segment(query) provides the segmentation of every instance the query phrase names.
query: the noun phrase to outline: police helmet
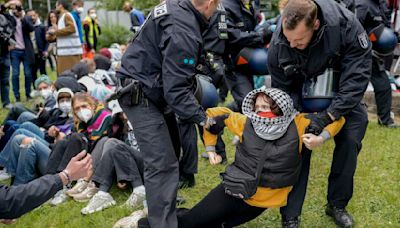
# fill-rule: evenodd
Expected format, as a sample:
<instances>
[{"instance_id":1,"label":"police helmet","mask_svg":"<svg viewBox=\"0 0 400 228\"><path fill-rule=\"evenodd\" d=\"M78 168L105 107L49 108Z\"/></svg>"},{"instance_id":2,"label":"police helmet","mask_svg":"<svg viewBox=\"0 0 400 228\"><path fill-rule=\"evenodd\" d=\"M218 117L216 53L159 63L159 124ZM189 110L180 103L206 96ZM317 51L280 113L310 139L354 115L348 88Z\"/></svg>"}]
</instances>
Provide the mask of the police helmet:
<instances>
[{"instance_id":1,"label":"police helmet","mask_svg":"<svg viewBox=\"0 0 400 228\"><path fill-rule=\"evenodd\" d=\"M196 74L196 81L195 90L194 94L200 105L205 109L215 107L218 105L218 97L219 99L218 93L216 87L212 84L211 80L212 81L210 77L203 75L198 74L197 76Z\"/></svg>"},{"instance_id":2,"label":"police helmet","mask_svg":"<svg viewBox=\"0 0 400 228\"><path fill-rule=\"evenodd\" d=\"M268 61L268 49L264 48L254 48L244 47L239 53L236 58L235 63L235 69L240 72L246 75L267 75L268 73L267 63Z\"/></svg>"},{"instance_id":3,"label":"police helmet","mask_svg":"<svg viewBox=\"0 0 400 228\"><path fill-rule=\"evenodd\" d=\"M397 36L395 34L392 29L386 27L382 24L370 30L369 37L373 45L373 49L377 52L382 55L387 55L392 53L396 46L398 42Z\"/></svg>"},{"instance_id":4,"label":"police helmet","mask_svg":"<svg viewBox=\"0 0 400 228\"><path fill-rule=\"evenodd\" d=\"M308 78L305 81L303 85L302 98L302 102L303 112L311 113L316 112L320 112L326 110L330 105L335 95L334 81L334 72L332 68L327 68L324 73L316 77Z\"/></svg>"}]
</instances>

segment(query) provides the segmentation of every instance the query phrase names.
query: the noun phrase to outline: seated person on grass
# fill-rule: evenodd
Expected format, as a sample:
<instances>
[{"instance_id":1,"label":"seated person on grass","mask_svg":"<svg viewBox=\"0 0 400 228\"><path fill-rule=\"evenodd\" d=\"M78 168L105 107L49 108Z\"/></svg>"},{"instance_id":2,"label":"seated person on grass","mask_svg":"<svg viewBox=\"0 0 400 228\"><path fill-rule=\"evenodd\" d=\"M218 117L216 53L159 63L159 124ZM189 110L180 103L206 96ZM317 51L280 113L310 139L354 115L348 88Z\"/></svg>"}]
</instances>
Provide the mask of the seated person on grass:
<instances>
[{"instance_id":1,"label":"seated person on grass","mask_svg":"<svg viewBox=\"0 0 400 228\"><path fill-rule=\"evenodd\" d=\"M243 114L233 112L227 108L221 107L207 109L207 115L215 120L216 124L205 130L204 135L205 144L211 164L217 164L220 159L214 151L218 133L226 126L232 132L239 137L240 141L236 148L235 161L227 167L225 173L221 174L223 181L195 206L191 210L182 209L178 210L178 217L179 227L223 227L233 227L247 222L255 218L268 208L277 208L286 205L288 195L299 176L301 164L301 153L304 144L308 149L313 149L338 133L345 122L344 117L327 126L320 135L306 134L308 125L313 114L300 114L293 108L293 102L289 96L281 90L261 88L251 91L243 101Z\"/></svg>"}]
</instances>

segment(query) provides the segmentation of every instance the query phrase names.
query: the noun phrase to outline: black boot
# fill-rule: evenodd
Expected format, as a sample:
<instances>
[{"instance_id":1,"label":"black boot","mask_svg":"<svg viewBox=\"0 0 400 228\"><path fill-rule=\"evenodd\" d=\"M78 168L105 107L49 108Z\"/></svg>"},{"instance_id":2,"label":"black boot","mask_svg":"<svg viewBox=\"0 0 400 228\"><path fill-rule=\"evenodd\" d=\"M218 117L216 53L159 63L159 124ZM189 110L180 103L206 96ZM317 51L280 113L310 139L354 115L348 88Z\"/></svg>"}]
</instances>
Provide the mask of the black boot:
<instances>
[{"instance_id":1,"label":"black boot","mask_svg":"<svg viewBox=\"0 0 400 228\"><path fill-rule=\"evenodd\" d=\"M178 188L181 189L187 188L191 188L195 186L195 179L194 174L188 174L182 173L180 176L180 178Z\"/></svg>"},{"instance_id":2,"label":"black boot","mask_svg":"<svg viewBox=\"0 0 400 228\"><path fill-rule=\"evenodd\" d=\"M299 228L300 222L300 218L298 217L288 217L282 216L282 228Z\"/></svg>"},{"instance_id":3,"label":"black boot","mask_svg":"<svg viewBox=\"0 0 400 228\"><path fill-rule=\"evenodd\" d=\"M326 207L325 211L326 215L327 215L333 218L335 222L339 227L346 228L350 228L354 226L354 222L352 216L347 212L345 208L338 208L328 204Z\"/></svg>"}]
</instances>

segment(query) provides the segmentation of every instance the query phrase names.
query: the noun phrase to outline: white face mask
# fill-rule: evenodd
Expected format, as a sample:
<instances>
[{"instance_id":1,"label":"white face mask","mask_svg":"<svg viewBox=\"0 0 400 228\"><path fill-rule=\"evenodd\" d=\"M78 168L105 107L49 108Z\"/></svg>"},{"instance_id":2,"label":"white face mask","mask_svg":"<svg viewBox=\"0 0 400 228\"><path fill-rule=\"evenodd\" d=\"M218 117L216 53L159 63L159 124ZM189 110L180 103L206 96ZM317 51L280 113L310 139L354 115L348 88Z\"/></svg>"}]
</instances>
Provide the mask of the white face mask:
<instances>
[{"instance_id":1,"label":"white face mask","mask_svg":"<svg viewBox=\"0 0 400 228\"><path fill-rule=\"evenodd\" d=\"M40 94L43 98L48 99L52 94L52 90L50 89L44 89L40 91Z\"/></svg>"},{"instance_id":2,"label":"white face mask","mask_svg":"<svg viewBox=\"0 0 400 228\"><path fill-rule=\"evenodd\" d=\"M96 13L92 13L91 15L90 13L90 17L93 19L94 19L98 16L97 15Z\"/></svg>"},{"instance_id":3,"label":"white face mask","mask_svg":"<svg viewBox=\"0 0 400 228\"><path fill-rule=\"evenodd\" d=\"M77 14L81 14L84 10L84 8L83 7L79 7L75 10L79 13Z\"/></svg>"},{"instance_id":4,"label":"white face mask","mask_svg":"<svg viewBox=\"0 0 400 228\"><path fill-rule=\"evenodd\" d=\"M91 110L87 108L84 108L80 110L77 114L78 118L82 121L86 123L92 118L93 114Z\"/></svg>"},{"instance_id":5,"label":"white face mask","mask_svg":"<svg viewBox=\"0 0 400 228\"><path fill-rule=\"evenodd\" d=\"M65 114L66 114L70 113L71 109L71 102L69 101L65 101L60 103L59 104L59 109Z\"/></svg>"}]
</instances>

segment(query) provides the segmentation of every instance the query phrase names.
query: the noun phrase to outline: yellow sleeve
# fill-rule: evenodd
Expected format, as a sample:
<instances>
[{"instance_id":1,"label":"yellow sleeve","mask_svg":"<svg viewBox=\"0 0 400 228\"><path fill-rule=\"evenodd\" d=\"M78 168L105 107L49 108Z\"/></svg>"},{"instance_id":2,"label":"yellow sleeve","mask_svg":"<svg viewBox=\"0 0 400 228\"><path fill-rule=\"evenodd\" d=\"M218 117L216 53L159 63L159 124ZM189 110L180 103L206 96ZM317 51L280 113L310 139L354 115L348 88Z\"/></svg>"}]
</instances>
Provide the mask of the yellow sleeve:
<instances>
[{"instance_id":1,"label":"yellow sleeve","mask_svg":"<svg viewBox=\"0 0 400 228\"><path fill-rule=\"evenodd\" d=\"M340 132L345 123L345 119L346 118L342 117L340 119L335 121L324 128L324 130L328 132L329 133L331 137L333 137Z\"/></svg>"},{"instance_id":2,"label":"yellow sleeve","mask_svg":"<svg viewBox=\"0 0 400 228\"><path fill-rule=\"evenodd\" d=\"M213 117L226 114L229 114L229 116L224 122L226 127L235 135L239 136L241 142L242 140L242 136L244 128L246 122L246 118L247 117L242 114L234 112L227 108L223 107L215 107L217 108L213 108L207 109L206 113L208 117ZM205 146L207 151L215 151L215 147L217 140L217 135L212 134L204 128L204 130L203 137Z\"/></svg>"}]
</instances>

